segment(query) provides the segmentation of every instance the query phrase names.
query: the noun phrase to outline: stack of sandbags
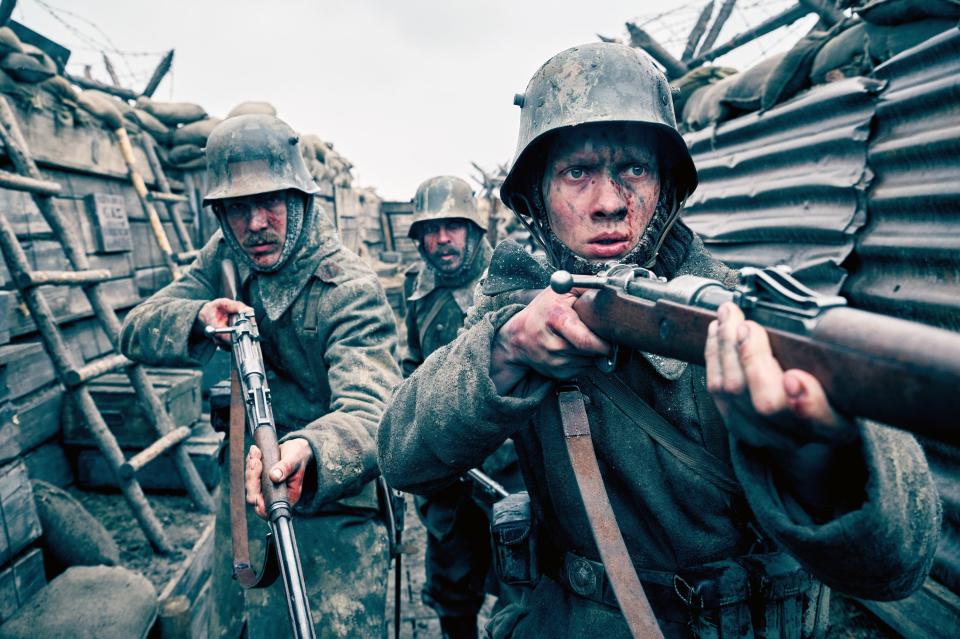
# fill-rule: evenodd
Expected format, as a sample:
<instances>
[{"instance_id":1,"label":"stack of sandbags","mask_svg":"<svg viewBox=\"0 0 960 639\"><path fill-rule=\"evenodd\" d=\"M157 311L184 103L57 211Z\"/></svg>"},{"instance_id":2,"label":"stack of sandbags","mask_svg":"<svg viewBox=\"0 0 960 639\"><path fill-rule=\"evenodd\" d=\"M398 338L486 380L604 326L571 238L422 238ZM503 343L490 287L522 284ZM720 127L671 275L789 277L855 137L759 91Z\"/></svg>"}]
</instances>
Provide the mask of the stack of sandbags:
<instances>
[{"instance_id":1,"label":"stack of sandbags","mask_svg":"<svg viewBox=\"0 0 960 639\"><path fill-rule=\"evenodd\" d=\"M205 167L204 149L207 138L212 130L221 120L209 116L201 106L192 103L159 101L141 95L129 113L124 116L128 122L133 122L150 135L158 142L158 155L165 166L180 170L197 170Z\"/></svg>"},{"instance_id":2,"label":"stack of sandbags","mask_svg":"<svg viewBox=\"0 0 960 639\"><path fill-rule=\"evenodd\" d=\"M335 150L333 144L325 141L313 134L308 134L301 137L301 150L309 171L310 171L317 183L346 188L352 185L353 176L350 172L353 165Z\"/></svg>"}]
</instances>

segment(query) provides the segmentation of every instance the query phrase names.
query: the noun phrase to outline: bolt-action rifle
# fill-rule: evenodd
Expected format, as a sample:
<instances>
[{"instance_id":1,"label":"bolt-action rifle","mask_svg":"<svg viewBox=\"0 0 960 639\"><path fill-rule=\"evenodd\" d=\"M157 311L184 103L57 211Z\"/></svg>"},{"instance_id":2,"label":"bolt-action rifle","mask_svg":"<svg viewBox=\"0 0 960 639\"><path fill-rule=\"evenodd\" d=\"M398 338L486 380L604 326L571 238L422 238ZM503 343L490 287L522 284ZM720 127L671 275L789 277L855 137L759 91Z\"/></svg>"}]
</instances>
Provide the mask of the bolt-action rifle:
<instances>
[{"instance_id":1,"label":"bolt-action rifle","mask_svg":"<svg viewBox=\"0 0 960 639\"><path fill-rule=\"evenodd\" d=\"M230 430L229 434L231 479L230 486L232 539L234 552L233 575L244 589L268 587L280 576L283 581L293 634L296 639L314 639L315 635L292 519L292 508L289 502L285 483L275 484L268 476L269 471L280 459L277 434L255 318L252 312L232 314L228 328L206 327L207 335L230 334L232 356ZM261 482L270 530L267 536L264 559L260 571L255 571L250 562L244 490L244 422L249 427L249 431L263 455L263 473ZM225 298L236 299L236 270L231 260L223 260L222 276Z\"/></svg>"},{"instance_id":2,"label":"bolt-action rifle","mask_svg":"<svg viewBox=\"0 0 960 639\"><path fill-rule=\"evenodd\" d=\"M667 281L642 268L619 266L597 276L579 276L558 270L551 278L551 289L562 294L574 288L590 288L572 306L584 323L596 334L616 345L702 365L708 327L721 303L732 302L741 308L746 316L766 328L773 353L784 369L798 368L808 371L820 381L832 405L843 414L867 418L945 442L956 443L960 438L957 427L960 404L960 334L914 322L850 308L843 297L820 295L797 281L786 267L742 268L739 286L732 290L709 278L685 275ZM601 364L612 370L615 355Z\"/></svg>"}]
</instances>

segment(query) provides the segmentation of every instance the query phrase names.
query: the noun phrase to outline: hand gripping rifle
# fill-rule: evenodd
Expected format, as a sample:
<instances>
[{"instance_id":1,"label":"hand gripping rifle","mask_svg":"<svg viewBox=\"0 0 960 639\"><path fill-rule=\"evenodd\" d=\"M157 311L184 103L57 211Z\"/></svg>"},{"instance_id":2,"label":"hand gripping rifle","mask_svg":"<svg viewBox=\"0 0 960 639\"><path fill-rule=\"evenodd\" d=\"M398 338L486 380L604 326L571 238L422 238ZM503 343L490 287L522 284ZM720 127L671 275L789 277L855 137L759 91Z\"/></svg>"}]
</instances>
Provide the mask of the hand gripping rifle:
<instances>
[{"instance_id":1,"label":"hand gripping rifle","mask_svg":"<svg viewBox=\"0 0 960 639\"><path fill-rule=\"evenodd\" d=\"M960 441L957 429L960 401L960 334L905 320L850 308L843 297L821 295L799 283L786 267L742 268L739 286L731 291L716 280L689 275L679 276L668 282L641 268L619 266L597 276L579 276L558 270L551 278L551 289L562 294L574 288L591 288L577 300L573 307L585 324L599 336L618 345L702 365L709 323L716 318L716 309L725 302L733 302L768 332L772 352L784 369L798 368L808 371L820 381L833 406L845 415L864 417L948 443ZM611 369L613 357L605 363Z\"/></svg>"},{"instance_id":2,"label":"hand gripping rifle","mask_svg":"<svg viewBox=\"0 0 960 639\"><path fill-rule=\"evenodd\" d=\"M258 328L252 312L232 315L229 328L206 327L207 335L230 334L233 368L231 374L230 449L231 479L230 486L232 539L234 552L234 576L244 589L269 587L280 575L283 580L293 634L296 639L315 639L315 634L292 519L292 508L288 500L286 483L276 484L268 476L269 470L280 460L276 428L260 345ZM244 421L263 455L262 485L270 529L266 540L265 557L259 573L254 570L250 562L244 490ZM236 270L231 260L223 260L222 277L225 297L236 299Z\"/></svg>"}]
</instances>

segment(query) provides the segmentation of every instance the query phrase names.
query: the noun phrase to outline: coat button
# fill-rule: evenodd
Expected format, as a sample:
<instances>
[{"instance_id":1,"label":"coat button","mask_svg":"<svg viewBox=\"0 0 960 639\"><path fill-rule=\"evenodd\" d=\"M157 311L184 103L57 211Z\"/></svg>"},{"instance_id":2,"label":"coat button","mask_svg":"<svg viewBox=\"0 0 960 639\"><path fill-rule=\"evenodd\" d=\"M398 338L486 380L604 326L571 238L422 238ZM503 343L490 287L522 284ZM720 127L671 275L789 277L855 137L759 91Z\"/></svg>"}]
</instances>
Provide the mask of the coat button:
<instances>
[{"instance_id":1,"label":"coat button","mask_svg":"<svg viewBox=\"0 0 960 639\"><path fill-rule=\"evenodd\" d=\"M445 329L445 325L443 324L438 324L437 323L435 331L440 332L444 330Z\"/></svg>"}]
</instances>

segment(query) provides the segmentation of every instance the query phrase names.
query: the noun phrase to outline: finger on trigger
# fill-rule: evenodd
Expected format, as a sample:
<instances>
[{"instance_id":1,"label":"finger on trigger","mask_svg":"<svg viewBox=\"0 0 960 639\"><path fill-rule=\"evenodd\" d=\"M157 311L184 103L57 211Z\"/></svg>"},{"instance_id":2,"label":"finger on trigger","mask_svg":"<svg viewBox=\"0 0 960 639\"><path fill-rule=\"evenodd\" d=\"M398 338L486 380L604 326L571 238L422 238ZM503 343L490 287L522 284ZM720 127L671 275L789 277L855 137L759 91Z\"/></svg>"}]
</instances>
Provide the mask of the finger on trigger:
<instances>
[{"instance_id":1,"label":"finger on trigger","mask_svg":"<svg viewBox=\"0 0 960 639\"><path fill-rule=\"evenodd\" d=\"M599 355L608 355L611 350L611 345L592 332L572 309L562 315L551 327L557 334L577 351Z\"/></svg>"}]
</instances>

